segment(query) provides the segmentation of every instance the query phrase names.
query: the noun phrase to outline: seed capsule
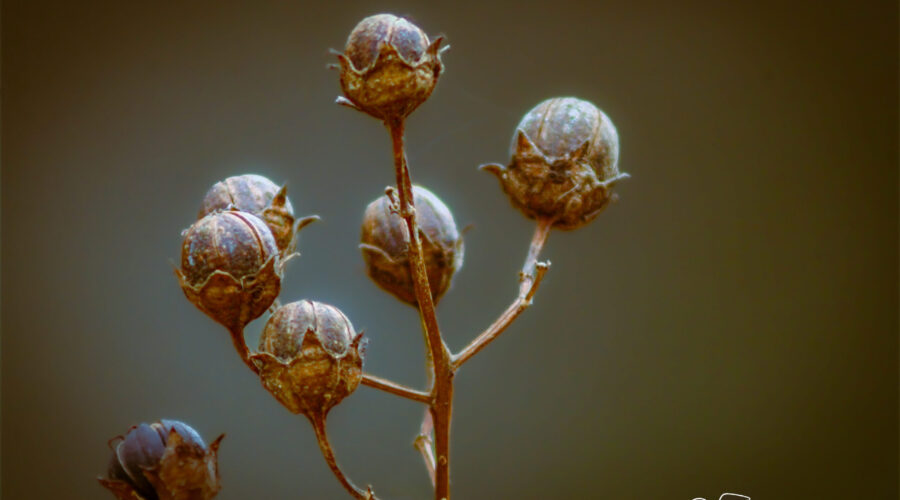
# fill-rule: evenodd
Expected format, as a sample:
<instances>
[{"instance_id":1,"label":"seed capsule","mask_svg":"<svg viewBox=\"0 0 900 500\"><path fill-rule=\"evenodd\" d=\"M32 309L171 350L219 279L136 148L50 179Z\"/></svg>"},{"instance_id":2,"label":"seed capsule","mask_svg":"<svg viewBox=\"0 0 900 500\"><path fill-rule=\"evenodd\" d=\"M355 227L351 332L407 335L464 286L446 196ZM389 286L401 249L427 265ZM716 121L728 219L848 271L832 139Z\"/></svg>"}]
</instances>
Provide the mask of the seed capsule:
<instances>
[{"instance_id":1,"label":"seed capsule","mask_svg":"<svg viewBox=\"0 0 900 500\"><path fill-rule=\"evenodd\" d=\"M366 341L361 333L356 333L347 317L338 308L318 302L304 300L287 304L279 308L267 322L260 337L259 352L251 356L251 360L258 368L263 386L282 404L292 412L309 416L322 416L357 388L361 380Z\"/></svg>"},{"instance_id":2,"label":"seed capsule","mask_svg":"<svg viewBox=\"0 0 900 500\"><path fill-rule=\"evenodd\" d=\"M555 218L554 227L561 229L574 229L594 219L616 196L610 191L616 182L629 176L618 171L619 145L617 131L608 117L590 102L570 97L548 99L529 111L518 125L511 147L512 160L507 168L493 163L482 167L498 177L504 190L510 197L513 204L529 218Z\"/></svg>"},{"instance_id":3,"label":"seed capsule","mask_svg":"<svg viewBox=\"0 0 900 500\"><path fill-rule=\"evenodd\" d=\"M397 213L391 210L392 202L384 195L369 204L365 212L361 234L361 247L368 274L375 283L401 300L412 305L417 303L408 257L409 243L406 223ZM413 195L420 232L427 275L435 304L449 288L453 277L463 264L464 245L449 208L435 195L423 187L413 186Z\"/></svg>"},{"instance_id":4,"label":"seed capsule","mask_svg":"<svg viewBox=\"0 0 900 500\"><path fill-rule=\"evenodd\" d=\"M406 20L390 14L380 14L364 18L349 35L344 53L338 55L341 69L340 80L343 92L349 102L338 99L341 103L349 104L381 120L400 119L404 118L429 97L435 86L442 69L440 50L442 38L438 37L432 43L420 28Z\"/></svg>"},{"instance_id":5,"label":"seed capsule","mask_svg":"<svg viewBox=\"0 0 900 500\"><path fill-rule=\"evenodd\" d=\"M267 178L253 173L228 178L213 185L205 195L198 218L202 218L213 212L234 209L251 213L264 221L271 231L283 257L293 251L295 230L294 225L295 219L292 205L286 194L286 185L280 188Z\"/></svg>"},{"instance_id":6,"label":"seed capsule","mask_svg":"<svg viewBox=\"0 0 900 500\"><path fill-rule=\"evenodd\" d=\"M184 234L182 249L181 269L176 271L184 293L191 302L210 317L232 331L240 330L248 323L258 317L270 307L280 291L281 263L277 246L271 232L264 222L250 213L233 210L209 214L192 225Z\"/></svg>"},{"instance_id":7,"label":"seed capsule","mask_svg":"<svg viewBox=\"0 0 900 500\"><path fill-rule=\"evenodd\" d=\"M129 429L125 436L116 438L106 478L98 478L101 484L123 500L191 499L204 500L213 498L220 489L217 465L217 451L223 434L208 446L194 429L180 421L164 419L151 424L142 423Z\"/></svg>"}]
</instances>

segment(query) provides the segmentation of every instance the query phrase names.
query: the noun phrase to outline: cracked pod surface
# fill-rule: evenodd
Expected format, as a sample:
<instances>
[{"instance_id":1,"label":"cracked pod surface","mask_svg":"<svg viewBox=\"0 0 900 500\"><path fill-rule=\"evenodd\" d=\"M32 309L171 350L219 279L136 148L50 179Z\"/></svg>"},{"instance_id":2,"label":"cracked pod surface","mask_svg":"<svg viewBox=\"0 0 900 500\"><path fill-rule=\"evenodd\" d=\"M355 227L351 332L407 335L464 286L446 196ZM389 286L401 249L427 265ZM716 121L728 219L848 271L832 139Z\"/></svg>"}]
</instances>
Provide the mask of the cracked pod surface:
<instances>
[{"instance_id":1,"label":"cracked pod surface","mask_svg":"<svg viewBox=\"0 0 900 500\"><path fill-rule=\"evenodd\" d=\"M355 332L348 318L335 306L308 300L302 300L281 306L267 322L260 337L259 352L249 358L257 366L263 386L283 405L291 412L308 416L325 415L334 406L354 391L361 381L366 342L362 333Z\"/></svg>"},{"instance_id":2,"label":"cracked pod surface","mask_svg":"<svg viewBox=\"0 0 900 500\"><path fill-rule=\"evenodd\" d=\"M611 190L614 184L628 175L618 170L619 143L617 131L608 116L590 102L572 97L546 99L526 114L520 122L514 135L511 147L511 160L507 168L497 164L484 165L483 168L496 175L514 205L529 218L550 218L555 220L554 227L561 229L575 229L593 220L615 197Z\"/></svg>"},{"instance_id":3,"label":"cracked pod surface","mask_svg":"<svg viewBox=\"0 0 900 500\"><path fill-rule=\"evenodd\" d=\"M343 54L339 54L341 87L347 100L356 108L380 120L401 119L407 116L431 95L442 69L440 57L441 37L430 42L427 35L417 26L402 18L389 14L379 14L362 19L349 35Z\"/></svg>"},{"instance_id":4,"label":"cracked pod surface","mask_svg":"<svg viewBox=\"0 0 900 500\"><path fill-rule=\"evenodd\" d=\"M405 221L393 210L391 201L386 194L369 203L365 211L361 232L361 248L369 277L380 287L405 302L415 306L417 302L409 262L409 240ZM463 266L464 244L450 210L438 197L424 187L413 186L413 195L421 238L426 271L435 305L451 285L453 276Z\"/></svg>"},{"instance_id":5,"label":"cracked pod surface","mask_svg":"<svg viewBox=\"0 0 900 500\"><path fill-rule=\"evenodd\" d=\"M250 213L233 210L209 214L193 224L184 234L182 248L181 269L176 272L186 297L203 312L230 330L241 329L268 309L280 292L281 274L281 262L277 245L271 232L264 222Z\"/></svg>"},{"instance_id":6,"label":"cracked pod surface","mask_svg":"<svg viewBox=\"0 0 900 500\"><path fill-rule=\"evenodd\" d=\"M273 235L283 258L293 250L295 233L294 226L295 219L293 208L284 186L280 187L266 177L255 174L246 174L227 178L214 184L204 196L198 218L202 218L214 212L232 209L251 213L265 222Z\"/></svg>"},{"instance_id":7,"label":"cracked pod surface","mask_svg":"<svg viewBox=\"0 0 900 500\"><path fill-rule=\"evenodd\" d=\"M220 489L217 461L217 451L223 434L207 447L200 435L191 427L180 421L164 419L150 424L142 423L133 427L115 443L106 478L97 479L120 500L206 500L214 497Z\"/></svg>"}]
</instances>

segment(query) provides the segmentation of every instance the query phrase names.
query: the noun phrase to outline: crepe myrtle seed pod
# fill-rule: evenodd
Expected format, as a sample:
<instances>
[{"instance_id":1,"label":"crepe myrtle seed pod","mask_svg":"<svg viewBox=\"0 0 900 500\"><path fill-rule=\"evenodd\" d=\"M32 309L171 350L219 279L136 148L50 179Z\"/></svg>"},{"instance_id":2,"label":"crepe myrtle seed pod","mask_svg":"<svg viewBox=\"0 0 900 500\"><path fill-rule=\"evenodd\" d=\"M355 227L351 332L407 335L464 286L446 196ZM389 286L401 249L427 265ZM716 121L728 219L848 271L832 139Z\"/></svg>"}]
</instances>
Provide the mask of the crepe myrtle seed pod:
<instances>
[{"instance_id":1,"label":"crepe myrtle seed pod","mask_svg":"<svg viewBox=\"0 0 900 500\"><path fill-rule=\"evenodd\" d=\"M198 218L202 218L213 212L232 209L248 212L262 219L271 231L282 255L293 250L295 218L292 205L286 194L286 186L279 187L268 178L253 173L228 178L213 185L204 197Z\"/></svg>"},{"instance_id":2,"label":"crepe myrtle seed pod","mask_svg":"<svg viewBox=\"0 0 900 500\"><path fill-rule=\"evenodd\" d=\"M415 306L417 302L408 258L409 241L406 223L392 208L392 203L386 194L367 205L361 231L361 248L368 275L378 286L392 294L402 301ZM425 188L413 185L413 195L427 275L433 299L436 304L450 286L454 274L463 266L464 244L449 208L435 195Z\"/></svg>"},{"instance_id":3,"label":"crepe myrtle seed pod","mask_svg":"<svg viewBox=\"0 0 900 500\"><path fill-rule=\"evenodd\" d=\"M352 106L374 117L385 121L405 118L431 95L442 69L440 55L442 38L438 37L433 41L418 27L405 19L389 14L379 14L362 19L348 37L344 54L338 54L340 65L340 82L345 98L339 98L337 102Z\"/></svg>"},{"instance_id":4,"label":"crepe myrtle seed pod","mask_svg":"<svg viewBox=\"0 0 900 500\"><path fill-rule=\"evenodd\" d=\"M206 500L214 497L220 489L220 483L217 465L217 451L224 434L208 446L194 429L181 421L164 419L150 424L142 423L133 427L124 435L113 439L110 444L113 451L109 465L106 478L98 478L99 482L121 500Z\"/></svg>"},{"instance_id":5,"label":"crepe myrtle seed pod","mask_svg":"<svg viewBox=\"0 0 900 500\"><path fill-rule=\"evenodd\" d=\"M355 332L348 318L336 307L315 301L303 300L281 306L267 322L261 335L258 352L249 357L258 368L263 386L283 405L294 414L303 414L311 418L324 417L330 409L354 391L361 381L366 342L362 333Z\"/></svg>"},{"instance_id":6,"label":"crepe myrtle seed pod","mask_svg":"<svg viewBox=\"0 0 900 500\"><path fill-rule=\"evenodd\" d=\"M280 291L282 264L274 237L264 222L252 214L235 210L214 212L197 221L185 232L182 246L181 269L176 272L185 295L199 309L231 331L242 329L249 322L258 317L270 307Z\"/></svg>"},{"instance_id":7,"label":"crepe myrtle seed pod","mask_svg":"<svg viewBox=\"0 0 900 500\"><path fill-rule=\"evenodd\" d=\"M570 97L546 99L526 114L517 127L511 146L511 160L508 168L494 163L481 167L497 176L503 189L510 197L513 204L529 218L554 218L554 227L561 229L575 229L593 220L616 197L611 191L614 184L629 175L619 172L618 163L619 147L617 131L608 116L590 102Z\"/></svg>"}]
</instances>

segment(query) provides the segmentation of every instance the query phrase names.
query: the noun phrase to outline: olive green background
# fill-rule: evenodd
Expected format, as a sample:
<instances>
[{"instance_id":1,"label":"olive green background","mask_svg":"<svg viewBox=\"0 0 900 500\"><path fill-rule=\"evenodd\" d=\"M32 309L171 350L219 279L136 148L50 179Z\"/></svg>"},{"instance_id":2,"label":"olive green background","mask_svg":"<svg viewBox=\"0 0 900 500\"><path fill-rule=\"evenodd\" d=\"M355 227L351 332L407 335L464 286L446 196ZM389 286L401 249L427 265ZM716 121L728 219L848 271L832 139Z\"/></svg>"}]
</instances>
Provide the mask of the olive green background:
<instances>
[{"instance_id":1,"label":"olive green background","mask_svg":"<svg viewBox=\"0 0 900 500\"><path fill-rule=\"evenodd\" d=\"M356 246L362 210L393 180L388 135L377 121L332 103L340 91L327 49L340 47L358 19L381 10L410 16L430 34L444 33L452 46L437 91L409 120L409 154L414 180L431 188L451 207L460 226L468 225L466 263L438 311L449 345L458 350L512 300L533 225L512 209L493 177L475 170L480 162L506 162L509 141L519 117L545 97L570 94L590 100L609 113L621 136L621 168L634 176L617 188L622 199L583 230L552 234L544 255L554 263L532 309L457 376L452 478L456 499L715 498L728 491L755 498L897 498L898 486L898 348L897 2L445 2L429 6L410 1L345 3L245 2L6 1L2 9L2 76L2 493L6 499L111 498L93 479L107 466L107 440L136 423L164 417L184 419L209 439L225 431L220 463L224 499L345 498L320 457L309 424L280 407L239 360L224 331L183 299L172 271L180 251L180 231L191 223L206 188L227 175L256 172L288 184L297 215L320 214L324 220L302 232L299 258L288 266L281 300L312 298L337 305L371 337L368 371L422 387L422 342L415 313L368 282ZM340 461L359 484L371 483L384 499L425 499L430 493L426 472L411 445L422 410L414 404L363 387L331 414L331 430ZM255 322L247 337L254 343L261 326Z\"/></svg>"}]
</instances>

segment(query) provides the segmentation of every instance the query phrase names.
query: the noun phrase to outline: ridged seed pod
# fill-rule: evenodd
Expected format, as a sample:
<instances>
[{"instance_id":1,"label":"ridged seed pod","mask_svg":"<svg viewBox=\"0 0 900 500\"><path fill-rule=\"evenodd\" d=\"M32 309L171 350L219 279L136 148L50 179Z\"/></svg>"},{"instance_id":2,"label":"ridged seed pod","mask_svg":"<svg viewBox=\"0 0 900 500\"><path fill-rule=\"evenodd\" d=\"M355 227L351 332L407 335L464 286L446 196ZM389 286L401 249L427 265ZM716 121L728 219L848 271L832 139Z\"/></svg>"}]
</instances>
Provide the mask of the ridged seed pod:
<instances>
[{"instance_id":1,"label":"ridged seed pod","mask_svg":"<svg viewBox=\"0 0 900 500\"><path fill-rule=\"evenodd\" d=\"M322 417L334 406L355 390L361 381L366 342L361 332L355 332L350 322L342 312L334 306L307 300L285 304L277 310L265 325L260 339L259 352L251 356L251 360L258 368L263 386L283 405L293 413L306 415L311 418Z\"/></svg>"},{"instance_id":2,"label":"ridged seed pod","mask_svg":"<svg viewBox=\"0 0 900 500\"><path fill-rule=\"evenodd\" d=\"M405 302L415 306L417 302L409 262L409 240L405 221L395 212L391 210L391 201L384 195L367 205L362 226L360 245L368 275L380 287ZM428 279L435 304L449 288L453 277L463 264L464 245L449 208L433 193L421 186L413 186L413 194Z\"/></svg>"},{"instance_id":3,"label":"ridged seed pod","mask_svg":"<svg viewBox=\"0 0 900 500\"><path fill-rule=\"evenodd\" d=\"M208 446L194 429L180 421L164 419L150 424L142 423L131 428L126 434L111 441L113 451L106 478L98 478L101 484L122 500L206 500L214 497L220 489L217 461L217 451L223 435Z\"/></svg>"},{"instance_id":4,"label":"ridged seed pod","mask_svg":"<svg viewBox=\"0 0 900 500\"><path fill-rule=\"evenodd\" d=\"M439 37L432 42L420 28L406 20L390 14L379 14L362 19L348 37L344 53L338 55L341 70L340 81L345 96L353 106L381 120L402 119L408 115L430 96L441 72L440 47L442 39Z\"/></svg>"},{"instance_id":5,"label":"ridged seed pod","mask_svg":"<svg viewBox=\"0 0 900 500\"><path fill-rule=\"evenodd\" d=\"M241 329L268 309L280 292L281 274L281 262L277 245L268 227L262 220L247 212L230 210L211 213L195 223L185 232L182 246L181 269L176 272L186 297L197 307L216 321L232 331Z\"/></svg>"},{"instance_id":6,"label":"ridged seed pod","mask_svg":"<svg viewBox=\"0 0 900 500\"><path fill-rule=\"evenodd\" d=\"M590 102L570 97L547 99L527 113L518 125L511 147L512 158L508 167L494 164L482 166L498 177L504 190L510 197L513 204L530 218L555 218L554 227L561 229L575 229L594 219L614 198L611 189L616 182L629 176L618 171L619 145L617 131L608 117Z\"/></svg>"},{"instance_id":7,"label":"ridged seed pod","mask_svg":"<svg viewBox=\"0 0 900 500\"><path fill-rule=\"evenodd\" d=\"M264 221L271 231L283 257L293 251L295 230L294 225L295 219L292 205L286 194L286 186L279 187L268 178L253 173L228 178L213 185L204 197L198 218L202 218L213 212L234 209L251 213Z\"/></svg>"}]
</instances>

